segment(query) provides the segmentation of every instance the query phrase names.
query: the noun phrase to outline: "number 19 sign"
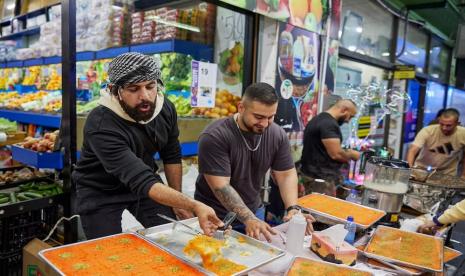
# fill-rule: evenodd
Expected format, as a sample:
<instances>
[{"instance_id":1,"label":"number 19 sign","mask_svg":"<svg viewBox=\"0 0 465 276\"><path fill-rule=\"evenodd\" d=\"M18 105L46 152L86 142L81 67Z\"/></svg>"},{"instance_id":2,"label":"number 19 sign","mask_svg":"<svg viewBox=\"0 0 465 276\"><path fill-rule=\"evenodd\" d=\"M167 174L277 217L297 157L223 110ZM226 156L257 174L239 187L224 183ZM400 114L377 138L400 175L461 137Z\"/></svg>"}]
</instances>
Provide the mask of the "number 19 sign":
<instances>
[{"instance_id":1,"label":"number 19 sign","mask_svg":"<svg viewBox=\"0 0 465 276\"><path fill-rule=\"evenodd\" d=\"M193 60L191 64L192 70L191 100L191 107L209 107L211 108L215 106L216 83L217 79L217 64L213 63L209 63L197 61Z\"/></svg>"}]
</instances>

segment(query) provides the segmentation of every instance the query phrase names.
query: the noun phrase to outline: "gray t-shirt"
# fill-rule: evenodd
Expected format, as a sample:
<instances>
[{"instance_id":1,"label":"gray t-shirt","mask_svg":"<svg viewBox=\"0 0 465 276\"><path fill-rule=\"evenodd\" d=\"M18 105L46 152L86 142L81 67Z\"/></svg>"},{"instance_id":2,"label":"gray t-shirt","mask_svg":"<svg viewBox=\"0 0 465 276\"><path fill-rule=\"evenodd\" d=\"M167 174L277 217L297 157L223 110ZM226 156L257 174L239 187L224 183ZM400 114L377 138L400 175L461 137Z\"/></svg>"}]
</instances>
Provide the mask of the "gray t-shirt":
<instances>
[{"instance_id":1,"label":"gray t-shirt","mask_svg":"<svg viewBox=\"0 0 465 276\"><path fill-rule=\"evenodd\" d=\"M294 168L289 141L283 129L273 122L263 133L260 145L256 151L249 151L232 116L214 122L205 129L199 139L199 175L196 182L195 198L213 208L219 217L223 218L227 212L226 208L221 204L211 190L202 174L230 177L230 184L238 193L251 211L255 212L261 205L260 191L266 172L270 169L277 171L284 171ZM242 131L245 138L250 148L254 149L260 139L260 135Z\"/></svg>"}]
</instances>

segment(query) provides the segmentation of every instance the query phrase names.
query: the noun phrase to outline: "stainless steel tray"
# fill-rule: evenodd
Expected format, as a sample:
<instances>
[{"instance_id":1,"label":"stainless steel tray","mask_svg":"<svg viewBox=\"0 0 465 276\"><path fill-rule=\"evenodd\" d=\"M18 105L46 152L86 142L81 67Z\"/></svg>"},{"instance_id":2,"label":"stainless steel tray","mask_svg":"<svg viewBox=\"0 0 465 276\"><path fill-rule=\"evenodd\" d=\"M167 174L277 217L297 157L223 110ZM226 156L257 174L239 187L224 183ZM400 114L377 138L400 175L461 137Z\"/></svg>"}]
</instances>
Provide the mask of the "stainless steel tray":
<instances>
[{"instance_id":1,"label":"stainless steel tray","mask_svg":"<svg viewBox=\"0 0 465 276\"><path fill-rule=\"evenodd\" d=\"M346 223L346 219L339 218L332 215L328 214L309 208L299 205L302 209L303 210L308 212L312 214L317 221L331 225L338 224L344 224ZM385 211L366 206L350 202L337 198L333 197L335 198L332 199L344 202L348 204L350 204L362 207L368 209L377 211L383 213L386 215ZM365 230L369 228L383 217L380 217L379 219L375 221L368 225L361 224L357 223L355 223L357 227L357 231ZM313 193L316 194L320 194L318 193Z\"/></svg>"},{"instance_id":2,"label":"stainless steel tray","mask_svg":"<svg viewBox=\"0 0 465 276\"><path fill-rule=\"evenodd\" d=\"M144 240L149 244L173 256L180 261L185 264L196 269L197 270L206 275L216 275L206 270L202 267L194 266L189 262L175 255L164 248L152 242L143 236L135 233L121 233L104 237L85 241L75 243L56 247L46 249L42 250L38 253L41 259L44 261L58 273L61 275L66 275L49 260L44 256L44 252L52 251L66 247L70 247L74 246L78 244L82 244L92 242L98 240L105 239L110 237L119 236L132 235ZM108 271L109 275L111 275L112 271Z\"/></svg>"},{"instance_id":3,"label":"stainless steel tray","mask_svg":"<svg viewBox=\"0 0 465 276\"><path fill-rule=\"evenodd\" d=\"M413 268L434 272L442 272L444 264L443 259L444 256L443 251L443 249L440 255L440 265L441 269L440 270L436 270L432 268L427 267L411 263L406 262L388 257L375 254L364 251L363 253L368 257L385 262L387 262ZM365 250L368 248L373 239L376 234L376 231L381 228L391 228L386 226L380 225L374 232L365 248ZM425 234L417 233L413 233L411 234L421 235L426 237L433 238L439 240L443 242L443 239L437 237L431 236ZM399 231L403 231L404 230L394 229ZM412 252L413 255L416 252Z\"/></svg>"},{"instance_id":4,"label":"stainless steel tray","mask_svg":"<svg viewBox=\"0 0 465 276\"><path fill-rule=\"evenodd\" d=\"M247 269L232 275L242 275L256 268L272 261L285 255L284 251L272 245L254 239L235 231L230 231L230 235L226 235L226 246L222 251L224 257L234 262L247 266ZM147 239L164 248L169 252L184 260L192 265L196 267L203 268L200 256L191 257L186 255L182 250L195 235L178 224L174 230L172 222L167 224L153 227L146 229L139 230L138 233L146 237ZM200 229L197 217L185 220L183 222L195 228ZM237 240L241 237L241 243Z\"/></svg>"},{"instance_id":5,"label":"stainless steel tray","mask_svg":"<svg viewBox=\"0 0 465 276\"><path fill-rule=\"evenodd\" d=\"M349 266L344 265L340 264L336 264L327 262L321 260L313 259L308 258L299 256L294 256L289 266L284 275L288 275L292 267L297 259L303 259L311 261L320 263L333 267L338 268L342 268L351 270L355 272L360 272L361 270L356 269ZM374 275L372 273L367 271L362 271L372 275Z\"/></svg>"}]
</instances>

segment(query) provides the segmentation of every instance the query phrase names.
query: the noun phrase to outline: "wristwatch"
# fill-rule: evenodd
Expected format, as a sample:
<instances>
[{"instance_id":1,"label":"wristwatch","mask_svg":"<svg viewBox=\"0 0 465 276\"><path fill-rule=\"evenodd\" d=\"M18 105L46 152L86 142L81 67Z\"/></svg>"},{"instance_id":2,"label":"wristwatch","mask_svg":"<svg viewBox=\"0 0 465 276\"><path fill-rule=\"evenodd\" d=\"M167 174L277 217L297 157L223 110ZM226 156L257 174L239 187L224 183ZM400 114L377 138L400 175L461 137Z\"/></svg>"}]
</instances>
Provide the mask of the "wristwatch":
<instances>
[{"instance_id":1,"label":"wristwatch","mask_svg":"<svg viewBox=\"0 0 465 276\"><path fill-rule=\"evenodd\" d=\"M293 205L289 206L286 210L288 212L290 212L292 210L301 210L301 208L297 205Z\"/></svg>"},{"instance_id":2,"label":"wristwatch","mask_svg":"<svg viewBox=\"0 0 465 276\"><path fill-rule=\"evenodd\" d=\"M444 226L444 224L440 223L438 219L438 216L434 216L433 219L432 219L435 224L440 227Z\"/></svg>"}]
</instances>

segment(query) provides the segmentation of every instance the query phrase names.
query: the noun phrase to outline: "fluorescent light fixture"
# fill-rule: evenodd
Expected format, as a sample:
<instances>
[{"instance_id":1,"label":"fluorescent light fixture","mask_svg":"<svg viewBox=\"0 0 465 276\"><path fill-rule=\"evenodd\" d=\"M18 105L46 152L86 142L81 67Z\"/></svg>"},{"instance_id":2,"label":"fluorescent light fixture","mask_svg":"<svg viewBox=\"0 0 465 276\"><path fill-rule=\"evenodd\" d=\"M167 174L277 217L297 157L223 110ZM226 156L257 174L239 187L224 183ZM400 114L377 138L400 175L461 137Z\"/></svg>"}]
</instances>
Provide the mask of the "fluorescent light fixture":
<instances>
[{"instance_id":1,"label":"fluorescent light fixture","mask_svg":"<svg viewBox=\"0 0 465 276\"><path fill-rule=\"evenodd\" d=\"M12 4L8 4L6 8L8 10L13 10L15 7L15 3L10 3Z\"/></svg>"},{"instance_id":2,"label":"fluorescent light fixture","mask_svg":"<svg viewBox=\"0 0 465 276\"><path fill-rule=\"evenodd\" d=\"M342 31L340 29L338 32L338 37L340 38L342 35Z\"/></svg>"},{"instance_id":3,"label":"fluorescent light fixture","mask_svg":"<svg viewBox=\"0 0 465 276\"><path fill-rule=\"evenodd\" d=\"M390 53L386 52L384 52L380 55L386 57L390 56Z\"/></svg>"},{"instance_id":4,"label":"fluorescent light fixture","mask_svg":"<svg viewBox=\"0 0 465 276\"><path fill-rule=\"evenodd\" d=\"M419 53L419 51L417 50L412 50L414 51L409 52L414 55L418 55Z\"/></svg>"},{"instance_id":5,"label":"fluorescent light fixture","mask_svg":"<svg viewBox=\"0 0 465 276\"><path fill-rule=\"evenodd\" d=\"M362 27L356 27L356 29L355 29L357 33L362 33L363 29Z\"/></svg>"},{"instance_id":6,"label":"fluorescent light fixture","mask_svg":"<svg viewBox=\"0 0 465 276\"><path fill-rule=\"evenodd\" d=\"M408 55L408 52L406 51L402 54L404 55Z\"/></svg>"},{"instance_id":7,"label":"fluorescent light fixture","mask_svg":"<svg viewBox=\"0 0 465 276\"><path fill-rule=\"evenodd\" d=\"M354 51L358 48L356 46L350 45L352 46L348 46L348 50L350 51Z\"/></svg>"},{"instance_id":8,"label":"fluorescent light fixture","mask_svg":"<svg viewBox=\"0 0 465 276\"><path fill-rule=\"evenodd\" d=\"M181 23L174 21L169 21L162 19L158 16L147 17L150 19L158 23L164 24L170 26L172 26L178 28L184 29L195 32L200 32L200 29L197 27L186 24Z\"/></svg>"},{"instance_id":9,"label":"fluorescent light fixture","mask_svg":"<svg viewBox=\"0 0 465 276\"><path fill-rule=\"evenodd\" d=\"M439 75L437 74L431 74L431 76L435 78L439 78Z\"/></svg>"}]
</instances>

